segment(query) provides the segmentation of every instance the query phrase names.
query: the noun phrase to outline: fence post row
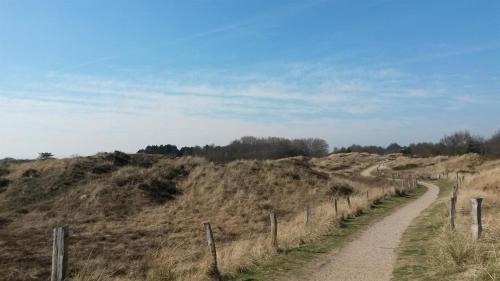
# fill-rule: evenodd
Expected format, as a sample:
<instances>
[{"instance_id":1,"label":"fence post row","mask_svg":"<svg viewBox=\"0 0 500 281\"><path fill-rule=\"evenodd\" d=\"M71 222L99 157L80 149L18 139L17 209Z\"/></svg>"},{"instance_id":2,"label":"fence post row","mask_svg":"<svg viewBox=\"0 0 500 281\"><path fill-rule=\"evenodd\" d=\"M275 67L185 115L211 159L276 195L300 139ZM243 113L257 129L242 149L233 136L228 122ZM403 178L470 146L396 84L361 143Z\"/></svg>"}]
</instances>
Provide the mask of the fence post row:
<instances>
[{"instance_id":1,"label":"fence post row","mask_svg":"<svg viewBox=\"0 0 500 281\"><path fill-rule=\"evenodd\" d=\"M67 279L68 275L68 249L69 227L65 225L53 229L53 245L52 262L51 281L63 281ZM480 239L482 232L481 207L483 198L471 198L472 209L471 213L472 217L472 223L471 228L473 241L476 241ZM209 270L209 274L217 280L221 280L220 273L218 269L216 248L210 223L204 223L208 246L211 257L211 262ZM450 199L449 217L451 230L455 230L456 207L458 188L464 177L460 178L457 172L457 185L453 187L452 193ZM278 224L275 211L271 211L270 215L271 227L271 247L278 251L277 231L278 233ZM312 224L312 208L307 206L306 223L308 225ZM403 187L406 181L410 187L416 187L418 183L416 179L412 179L404 180L403 178L402 183ZM334 199L335 216L338 217L338 198ZM350 196L346 196L347 205L350 209L352 207L351 203ZM366 193L367 201L369 198L369 190ZM447 179L450 173L446 173ZM383 189L385 195L385 187Z\"/></svg>"},{"instance_id":2,"label":"fence post row","mask_svg":"<svg viewBox=\"0 0 500 281\"><path fill-rule=\"evenodd\" d=\"M68 248L69 228L67 225L53 228L53 245L52 262L51 277L51 281L62 281L67 278L68 270Z\"/></svg>"},{"instance_id":3,"label":"fence post row","mask_svg":"<svg viewBox=\"0 0 500 281\"><path fill-rule=\"evenodd\" d=\"M480 239L482 231L481 210L481 206L483 198L472 198L471 201L472 208L471 212L472 218L472 223L471 227L472 235L473 240L476 241Z\"/></svg>"}]
</instances>

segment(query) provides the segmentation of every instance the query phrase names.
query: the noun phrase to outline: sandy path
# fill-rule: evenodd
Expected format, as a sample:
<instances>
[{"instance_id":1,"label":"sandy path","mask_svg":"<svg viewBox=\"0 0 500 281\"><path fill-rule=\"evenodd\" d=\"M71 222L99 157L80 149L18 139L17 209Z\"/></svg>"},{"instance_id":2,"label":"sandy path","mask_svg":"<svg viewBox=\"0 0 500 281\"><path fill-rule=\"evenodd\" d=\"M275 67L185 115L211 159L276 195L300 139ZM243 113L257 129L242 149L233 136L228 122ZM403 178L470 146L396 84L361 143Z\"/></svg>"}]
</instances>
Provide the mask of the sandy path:
<instances>
[{"instance_id":1,"label":"sandy path","mask_svg":"<svg viewBox=\"0 0 500 281\"><path fill-rule=\"evenodd\" d=\"M366 169L365 169L361 172L361 176L366 177L373 177L372 173L373 173L374 169L375 171L379 165L380 164L376 164L376 165L371 166Z\"/></svg>"},{"instance_id":2,"label":"sandy path","mask_svg":"<svg viewBox=\"0 0 500 281\"><path fill-rule=\"evenodd\" d=\"M293 279L299 281L362 281L387 281L391 279L393 269L396 259L396 255L394 250L398 245L401 237L405 229L410 225L411 221L432 203L437 199L439 188L433 184L420 182L429 189L424 195L399 209L394 213L388 216L366 229L361 235L338 250L333 251L305 271L308 273L306 278ZM374 168L370 166L368 173L369 175Z\"/></svg>"},{"instance_id":3,"label":"sandy path","mask_svg":"<svg viewBox=\"0 0 500 281\"><path fill-rule=\"evenodd\" d=\"M387 160L385 161L380 163L369 167L365 169L361 172L361 176L366 177L374 177L373 172L374 171L378 168L382 170L383 169L385 168L385 164L387 161Z\"/></svg>"}]
</instances>

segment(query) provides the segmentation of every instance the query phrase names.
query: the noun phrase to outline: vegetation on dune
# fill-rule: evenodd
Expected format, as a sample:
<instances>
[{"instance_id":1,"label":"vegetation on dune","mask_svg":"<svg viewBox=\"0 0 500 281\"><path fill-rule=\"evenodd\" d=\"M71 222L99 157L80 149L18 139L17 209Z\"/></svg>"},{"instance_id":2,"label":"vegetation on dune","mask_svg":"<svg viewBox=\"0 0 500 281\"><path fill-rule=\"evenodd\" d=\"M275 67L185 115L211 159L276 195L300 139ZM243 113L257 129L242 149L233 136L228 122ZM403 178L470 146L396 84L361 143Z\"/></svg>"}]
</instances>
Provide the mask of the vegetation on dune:
<instances>
[{"instance_id":1,"label":"vegetation on dune","mask_svg":"<svg viewBox=\"0 0 500 281\"><path fill-rule=\"evenodd\" d=\"M261 138L247 136L231 142L228 146L221 146L207 145L203 147L198 146L192 147L183 147L179 150L176 145L150 145L145 148L138 151L138 153L157 154L167 155L171 157L192 156L204 157L210 161L221 163L225 163L236 160L247 159L259 160L276 159L299 156L316 157L321 157L327 155L329 151L328 143L325 140L312 138L304 139L290 139L274 137Z\"/></svg>"},{"instance_id":2,"label":"vegetation on dune","mask_svg":"<svg viewBox=\"0 0 500 281\"><path fill-rule=\"evenodd\" d=\"M330 199L335 195L342 196L352 192L353 211L366 206L366 192L370 187L357 179L327 173L306 156L274 160L244 160L218 164L196 157L171 158L159 155L136 154L132 155L116 152L62 160L9 162L1 164L1 178L7 182L0 192L0 268L0 276L6 276L7 280L47 280L50 269L51 230L55 225L70 224L70 246L71 269L75 280L170 280L201 280L205 279L206 247L202 226L203 221L211 221L219 251L221 271L225 274L234 274L250 267L273 254L268 245L269 211L276 210L280 221L280 246L285 249L306 243L327 229L331 222L333 211ZM304 228L304 212L308 206L313 206L315 226L309 229ZM379 191L370 192L370 199L380 196Z\"/></svg>"},{"instance_id":3,"label":"vegetation on dune","mask_svg":"<svg viewBox=\"0 0 500 281\"><path fill-rule=\"evenodd\" d=\"M0 271L0 275L8 280L26 281L47 279L50 269L51 230L55 225L70 224L70 250L72 280L84 281L173 280L207 280L208 258L202 224L208 220L212 225L218 250L220 270L226 277L231 278L259 271L257 265L274 260L275 252L269 244L269 211L276 210L279 220L279 247L285 253L311 245L329 233L336 233L341 217L350 218L368 211L372 203L383 201L382 191L392 194L399 193L386 178L391 173L425 176L446 173L467 173L465 188L460 196L480 195L485 197L485 214L492 214L498 209L497 175L500 162L486 161L478 155L470 154L457 157L441 156L429 158L412 158L399 155L384 156L362 153L334 154L322 158L295 157L273 160L241 160L220 164L198 157L175 157L143 153L130 155L118 152L69 159L25 161L8 160L0 162ZM451 255L445 255L447 248L459 249L449 244L437 255L444 262L459 260L457 268L476 268L473 262L477 259L461 258L469 253L468 247ZM361 170L386 160L391 160L377 170L381 177L367 179L359 176ZM313 225L305 227L306 207L313 207ZM486 264L483 259L481 265L491 269L498 262L489 258ZM458 204L467 219L467 200ZM330 200L338 197L338 217ZM493 217L488 217L487 228L497 223ZM347 207L346 196L350 196L352 208ZM494 236L485 236L492 244ZM470 187L475 193L467 193Z\"/></svg>"},{"instance_id":4,"label":"vegetation on dune","mask_svg":"<svg viewBox=\"0 0 500 281\"><path fill-rule=\"evenodd\" d=\"M401 153L407 155L412 155L422 157L428 157L442 155L453 156L471 153L475 153L494 158L500 157L500 131L498 132L488 139L486 139L480 136L471 135L468 131L461 131L443 137L438 143L427 142L413 143L408 146L401 146L396 143L391 144L385 148L380 146L369 145L371 146L352 145L348 147L334 148L334 153L364 152L383 155L381 154Z\"/></svg>"}]
</instances>

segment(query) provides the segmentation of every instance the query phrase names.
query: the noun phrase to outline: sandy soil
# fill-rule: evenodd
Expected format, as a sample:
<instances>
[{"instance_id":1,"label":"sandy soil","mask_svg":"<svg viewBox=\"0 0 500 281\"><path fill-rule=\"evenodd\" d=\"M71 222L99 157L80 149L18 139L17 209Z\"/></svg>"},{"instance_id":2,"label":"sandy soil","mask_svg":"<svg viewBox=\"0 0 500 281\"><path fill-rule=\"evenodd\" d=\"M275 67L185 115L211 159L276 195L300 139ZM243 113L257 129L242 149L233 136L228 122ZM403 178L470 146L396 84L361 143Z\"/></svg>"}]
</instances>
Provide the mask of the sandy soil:
<instances>
[{"instance_id":1,"label":"sandy soil","mask_svg":"<svg viewBox=\"0 0 500 281\"><path fill-rule=\"evenodd\" d=\"M385 218L371 226L359 236L341 248L330 253L320 260L305 270L307 277L303 278L291 279L295 281L358 281L362 280L371 281L387 281L391 279L393 269L396 259L396 255L394 249L398 246L401 237L406 228L410 225L411 221L416 217L433 202L435 201L438 195L439 188L433 184L420 182L429 189L426 193L416 200L404 206ZM364 175L369 175L378 166L372 166L363 172Z\"/></svg>"}]
</instances>

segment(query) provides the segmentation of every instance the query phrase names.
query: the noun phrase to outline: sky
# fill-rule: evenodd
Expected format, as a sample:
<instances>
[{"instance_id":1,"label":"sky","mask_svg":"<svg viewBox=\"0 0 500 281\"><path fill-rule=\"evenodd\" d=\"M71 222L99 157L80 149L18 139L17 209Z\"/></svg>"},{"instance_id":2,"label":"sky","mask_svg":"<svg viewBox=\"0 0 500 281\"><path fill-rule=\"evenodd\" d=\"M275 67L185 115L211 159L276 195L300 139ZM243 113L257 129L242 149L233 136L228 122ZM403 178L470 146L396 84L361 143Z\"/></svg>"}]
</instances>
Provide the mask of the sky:
<instances>
[{"instance_id":1,"label":"sky","mask_svg":"<svg viewBox=\"0 0 500 281\"><path fill-rule=\"evenodd\" d=\"M0 157L33 158L40 152L51 152L60 157L118 150L133 152L149 144L173 144L183 146L212 144L224 145L241 136L278 136L292 138L315 137L326 139L332 148L353 144L385 146L395 141L403 145L411 142L437 141L445 134L465 129L487 137L500 128L500 1L427 0L366 0L362 1L312 0L307 1L261 0L161 0L70 0L0 0Z\"/></svg>"}]
</instances>

